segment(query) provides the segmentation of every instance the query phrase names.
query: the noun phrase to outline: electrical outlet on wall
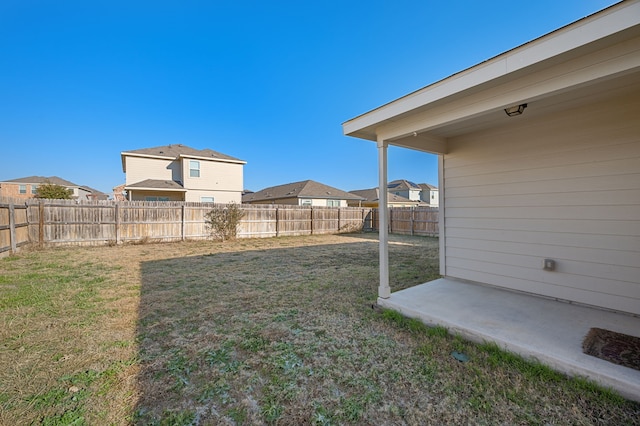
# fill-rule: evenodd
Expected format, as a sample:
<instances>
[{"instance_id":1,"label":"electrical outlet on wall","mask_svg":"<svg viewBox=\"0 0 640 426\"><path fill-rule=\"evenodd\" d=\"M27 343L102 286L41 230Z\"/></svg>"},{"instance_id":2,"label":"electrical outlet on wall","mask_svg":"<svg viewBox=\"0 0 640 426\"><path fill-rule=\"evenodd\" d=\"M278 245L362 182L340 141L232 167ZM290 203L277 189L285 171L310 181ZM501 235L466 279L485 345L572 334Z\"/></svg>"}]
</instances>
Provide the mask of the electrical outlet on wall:
<instances>
[{"instance_id":1,"label":"electrical outlet on wall","mask_svg":"<svg viewBox=\"0 0 640 426\"><path fill-rule=\"evenodd\" d=\"M555 270L556 264L555 260L551 259L544 259L543 262L543 269L547 271L551 271Z\"/></svg>"}]
</instances>

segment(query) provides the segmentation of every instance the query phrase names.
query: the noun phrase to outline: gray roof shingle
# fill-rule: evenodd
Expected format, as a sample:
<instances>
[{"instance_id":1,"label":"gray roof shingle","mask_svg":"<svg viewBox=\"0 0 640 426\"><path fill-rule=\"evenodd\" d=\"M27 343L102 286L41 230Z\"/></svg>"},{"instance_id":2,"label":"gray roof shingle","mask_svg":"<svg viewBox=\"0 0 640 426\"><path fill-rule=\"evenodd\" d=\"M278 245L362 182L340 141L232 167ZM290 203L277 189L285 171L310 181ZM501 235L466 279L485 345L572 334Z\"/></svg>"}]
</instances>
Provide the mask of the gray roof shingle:
<instances>
[{"instance_id":1,"label":"gray roof shingle","mask_svg":"<svg viewBox=\"0 0 640 426\"><path fill-rule=\"evenodd\" d=\"M121 154L135 154L157 156L169 158L177 158L181 156L189 156L236 161L244 161L237 158L209 149L196 149L180 144L173 144L169 145L125 151Z\"/></svg>"},{"instance_id":2,"label":"gray roof shingle","mask_svg":"<svg viewBox=\"0 0 640 426\"><path fill-rule=\"evenodd\" d=\"M358 200L362 198L360 196L310 180L303 181L285 184L271 187L252 193L245 194L243 197L243 202L285 199L290 198L303 198L353 200Z\"/></svg>"}]
</instances>

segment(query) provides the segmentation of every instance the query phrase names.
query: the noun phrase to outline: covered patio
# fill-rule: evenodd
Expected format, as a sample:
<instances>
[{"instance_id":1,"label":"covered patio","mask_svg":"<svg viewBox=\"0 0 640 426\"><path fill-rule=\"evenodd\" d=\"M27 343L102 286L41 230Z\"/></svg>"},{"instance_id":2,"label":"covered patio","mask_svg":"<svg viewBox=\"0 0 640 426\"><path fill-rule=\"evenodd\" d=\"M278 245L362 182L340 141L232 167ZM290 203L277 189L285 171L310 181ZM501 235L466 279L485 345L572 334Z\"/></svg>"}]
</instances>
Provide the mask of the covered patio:
<instances>
[{"instance_id":1,"label":"covered patio","mask_svg":"<svg viewBox=\"0 0 640 426\"><path fill-rule=\"evenodd\" d=\"M441 279L393 293L389 280L388 209L380 209L380 227L378 304L477 341L492 341L527 358L534 358L566 374L584 376L640 402L640 370L619 366L583 353L581 343L591 328L602 328L640 338L640 120L640 0L624 1L343 123L344 134L377 143L380 205L387 205L387 150L389 145L432 153L439 156L439 234Z\"/></svg>"}]
</instances>

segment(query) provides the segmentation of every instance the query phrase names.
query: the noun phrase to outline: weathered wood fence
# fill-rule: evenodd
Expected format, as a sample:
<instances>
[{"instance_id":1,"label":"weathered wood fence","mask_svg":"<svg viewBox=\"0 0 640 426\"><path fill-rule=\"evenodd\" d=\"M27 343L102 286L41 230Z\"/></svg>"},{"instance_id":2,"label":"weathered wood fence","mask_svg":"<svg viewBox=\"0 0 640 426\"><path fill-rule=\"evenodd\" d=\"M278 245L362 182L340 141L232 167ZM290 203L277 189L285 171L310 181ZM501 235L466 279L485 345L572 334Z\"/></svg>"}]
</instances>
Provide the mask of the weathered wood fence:
<instances>
[{"instance_id":1,"label":"weathered wood fence","mask_svg":"<svg viewBox=\"0 0 640 426\"><path fill-rule=\"evenodd\" d=\"M15 204L12 202L2 202L0 205L0 257L16 252L18 248L29 243L29 239L27 213L27 206L24 204Z\"/></svg>"},{"instance_id":2,"label":"weathered wood fence","mask_svg":"<svg viewBox=\"0 0 640 426\"><path fill-rule=\"evenodd\" d=\"M410 235L427 236L435 237L439 235L439 207L395 207L389 209L388 228L390 233ZM379 213L378 209L373 209L371 217L372 225L372 229L379 230Z\"/></svg>"},{"instance_id":3,"label":"weathered wood fence","mask_svg":"<svg viewBox=\"0 0 640 426\"><path fill-rule=\"evenodd\" d=\"M170 241L209 238L209 233L205 221L205 214L215 206L210 203L164 202L129 202L95 201L78 202L71 200L33 200L10 202L0 201L0 255L16 252L20 246L30 243L41 245L98 245L153 241ZM351 232L361 230L377 230L379 215L377 209L356 207L317 207L282 205L241 205L244 215L238 229L238 238L258 238ZM438 208L394 208L390 210L389 230L393 233L436 236L438 232Z\"/></svg>"}]
</instances>

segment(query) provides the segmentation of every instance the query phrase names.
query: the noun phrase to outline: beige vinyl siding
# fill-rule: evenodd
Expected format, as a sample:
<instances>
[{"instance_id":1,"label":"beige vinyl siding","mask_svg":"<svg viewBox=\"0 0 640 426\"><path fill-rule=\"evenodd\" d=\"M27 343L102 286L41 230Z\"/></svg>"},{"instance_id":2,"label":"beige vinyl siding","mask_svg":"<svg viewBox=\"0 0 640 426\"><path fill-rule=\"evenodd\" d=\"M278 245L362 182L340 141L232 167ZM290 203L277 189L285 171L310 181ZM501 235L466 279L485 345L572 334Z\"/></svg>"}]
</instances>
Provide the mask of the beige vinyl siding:
<instances>
[{"instance_id":1,"label":"beige vinyl siding","mask_svg":"<svg viewBox=\"0 0 640 426\"><path fill-rule=\"evenodd\" d=\"M131 185L148 179L161 180L172 180L181 181L180 170L180 163L169 159L161 159L141 157L125 156L126 166L126 185Z\"/></svg>"},{"instance_id":2,"label":"beige vinyl siding","mask_svg":"<svg viewBox=\"0 0 640 426\"><path fill-rule=\"evenodd\" d=\"M512 119L504 128L452 138L449 142L449 154L444 156L444 180L446 203L444 252L447 276L633 313L640 314L640 119L640 92L629 93L546 116L526 119L526 114ZM557 261L556 271L544 271L541 264L544 257ZM533 101L528 108L536 108Z\"/></svg>"},{"instance_id":3,"label":"beige vinyl siding","mask_svg":"<svg viewBox=\"0 0 640 426\"><path fill-rule=\"evenodd\" d=\"M323 198L304 198L304 196L300 196L302 197L298 199L298 204L302 206L303 204L303 200L310 200L311 202L311 206L326 207L327 207L328 201L327 199ZM337 207L347 207L347 205L346 200L336 200L340 202L339 206L334 206Z\"/></svg>"},{"instance_id":4,"label":"beige vinyl siding","mask_svg":"<svg viewBox=\"0 0 640 426\"><path fill-rule=\"evenodd\" d=\"M213 197L215 203L227 204L232 202L240 205L242 201L241 196L241 192L235 191L221 191L199 190L190 190L186 193L186 197L185 201L190 202L201 202L201 197Z\"/></svg>"},{"instance_id":5,"label":"beige vinyl siding","mask_svg":"<svg viewBox=\"0 0 640 426\"><path fill-rule=\"evenodd\" d=\"M226 191L236 191L240 198L243 188L243 164L204 160L196 158L182 158L183 170L182 180L185 188L189 190ZM190 161L200 161L200 177L190 177ZM237 202L241 202L239 198Z\"/></svg>"}]
</instances>

